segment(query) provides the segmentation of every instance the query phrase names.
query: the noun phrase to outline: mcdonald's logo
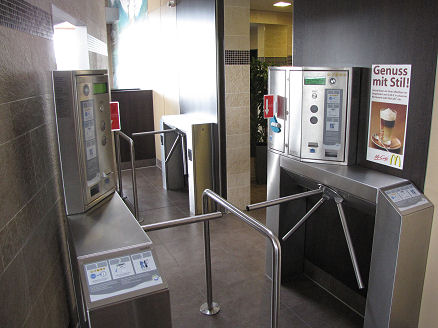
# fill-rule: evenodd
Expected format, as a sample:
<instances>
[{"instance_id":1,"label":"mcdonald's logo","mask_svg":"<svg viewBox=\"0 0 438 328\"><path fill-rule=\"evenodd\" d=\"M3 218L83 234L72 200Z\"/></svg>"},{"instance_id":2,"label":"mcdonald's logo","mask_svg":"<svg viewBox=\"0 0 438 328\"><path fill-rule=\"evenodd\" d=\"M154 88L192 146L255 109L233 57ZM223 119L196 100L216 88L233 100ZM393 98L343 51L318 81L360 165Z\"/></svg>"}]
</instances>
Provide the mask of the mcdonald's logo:
<instances>
[{"instance_id":1,"label":"mcdonald's logo","mask_svg":"<svg viewBox=\"0 0 438 328\"><path fill-rule=\"evenodd\" d=\"M398 167L401 167L401 159L399 155L393 154L392 153L390 160L390 165L391 165L397 166L398 163Z\"/></svg>"}]
</instances>

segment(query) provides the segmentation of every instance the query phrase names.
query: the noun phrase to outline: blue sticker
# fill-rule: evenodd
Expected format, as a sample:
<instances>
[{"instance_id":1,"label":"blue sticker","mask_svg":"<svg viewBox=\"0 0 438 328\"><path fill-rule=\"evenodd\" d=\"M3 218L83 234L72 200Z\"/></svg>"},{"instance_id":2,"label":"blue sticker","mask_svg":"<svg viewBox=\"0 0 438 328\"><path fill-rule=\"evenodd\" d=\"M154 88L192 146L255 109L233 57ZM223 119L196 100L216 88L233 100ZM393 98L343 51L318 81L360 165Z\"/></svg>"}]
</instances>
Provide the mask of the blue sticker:
<instances>
[{"instance_id":1,"label":"blue sticker","mask_svg":"<svg viewBox=\"0 0 438 328\"><path fill-rule=\"evenodd\" d=\"M278 122L275 116L271 118L270 117L269 124L269 125L271 129L274 133L280 133L281 131L282 130L278 127L277 126L273 126L273 122L274 124L275 125L278 123Z\"/></svg>"}]
</instances>

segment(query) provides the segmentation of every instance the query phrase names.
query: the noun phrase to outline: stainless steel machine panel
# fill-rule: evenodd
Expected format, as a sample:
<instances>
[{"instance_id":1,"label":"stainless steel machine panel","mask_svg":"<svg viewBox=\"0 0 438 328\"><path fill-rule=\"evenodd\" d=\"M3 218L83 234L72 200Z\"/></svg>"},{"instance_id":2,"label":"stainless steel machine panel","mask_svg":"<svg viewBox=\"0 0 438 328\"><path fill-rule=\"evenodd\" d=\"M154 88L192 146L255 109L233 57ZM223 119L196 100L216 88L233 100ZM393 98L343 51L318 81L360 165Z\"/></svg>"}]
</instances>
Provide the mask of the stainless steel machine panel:
<instances>
[{"instance_id":1,"label":"stainless steel machine panel","mask_svg":"<svg viewBox=\"0 0 438 328\"><path fill-rule=\"evenodd\" d=\"M356 149L358 106L360 78L360 68L325 68L303 67L269 67L269 88L268 93L275 95L274 110L274 118L268 120L268 145L270 149L304 161L322 163L332 163L345 165L354 164L356 157ZM355 94L353 99L353 89Z\"/></svg>"},{"instance_id":2,"label":"stainless steel machine panel","mask_svg":"<svg viewBox=\"0 0 438 328\"><path fill-rule=\"evenodd\" d=\"M105 71L53 71L53 80L61 166L64 189L66 210L68 214L82 213L100 201L115 190L114 152L111 133L111 123L109 105L109 96L108 77Z\"/></svg>"},{"instance_id":3,"label":"stainless steel machine panel","mask_svg":"<svg viewBox=\"0 0 438 328\"><path fill-rule=\"evenodd\" d=\"M290 95L302 95L303 89L302 80L303 76L301 68L291 68L289 72L289 112L287 118L288 122L287 124L289 133L288 144L288 152L286 148L286 153L287 153L294 157L300 158L301 156L302 115L302 97L296 96L290 98Z\"/></svg>"},{"instance_id":4,"label":"stainless steel machine panel","mask_svg":"<svg viewBox=\"0 0 438 328\"><path fill-rule=\"evenodd\" d=\"M331 161L343 162L345 157L345 138L347 114L348 95L348 87L349 71L321 70L303 70L302 118L301 158L308 159Z\"/></svg>"},{"instance_id":5,"label":"stainless steel machine panel","mask_svg":"<svg viewBox=\"0 0 438 328\"><path fill-rule=\"evenodd\" d=\"M73 268L80 320L82 326L95 327L134 327L141 326L146 323L161 327L171 327L169 292L165 281L162 275L152 243L117 193L114 193L86 213L68 216L70 248Z\"/></svg>"}]
</instances>

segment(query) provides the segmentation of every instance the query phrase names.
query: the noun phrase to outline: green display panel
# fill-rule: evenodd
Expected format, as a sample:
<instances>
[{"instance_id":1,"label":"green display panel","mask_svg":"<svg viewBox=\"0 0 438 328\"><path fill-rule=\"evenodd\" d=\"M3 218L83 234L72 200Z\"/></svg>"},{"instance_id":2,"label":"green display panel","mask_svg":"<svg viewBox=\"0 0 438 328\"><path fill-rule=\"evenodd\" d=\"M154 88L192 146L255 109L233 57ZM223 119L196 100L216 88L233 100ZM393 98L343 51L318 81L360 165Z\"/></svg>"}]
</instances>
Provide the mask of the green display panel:
<instances>
[{"instance_id":1,"label":"green display panel","mask_svg":"<svg viewBox=\"0 0 438 328\"><path fill-rule=\"evenodd\" d=\"M107 83L94 83L93 86L93 94L101 94L108 93L108 87Z\"/></svg>"},{"instance_id":2,"label":"green display panel","mask_svg":"<svg viewBox=\"0 0 438 328\"><path fill-rule=\"evenodd\" d=\"M304 85L325 85L326 83L326 78L324 77L305 77L304 80Z\"/></svg>"}]
</instances>

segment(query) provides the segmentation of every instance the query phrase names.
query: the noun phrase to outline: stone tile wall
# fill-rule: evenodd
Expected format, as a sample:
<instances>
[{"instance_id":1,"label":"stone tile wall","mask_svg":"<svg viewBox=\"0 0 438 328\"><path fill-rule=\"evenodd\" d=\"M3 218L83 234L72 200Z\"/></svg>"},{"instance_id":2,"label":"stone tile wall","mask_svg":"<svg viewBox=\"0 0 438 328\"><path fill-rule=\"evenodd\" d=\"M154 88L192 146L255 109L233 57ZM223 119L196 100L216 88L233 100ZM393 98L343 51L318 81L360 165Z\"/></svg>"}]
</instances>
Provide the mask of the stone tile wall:
<instances>
[{"instance_id":1,"label":"stone tile wall","mask_svg":"<svg viewBox=\"0 0 438 328\"><path fill-rule=\"evenodd\" d=\"M225 96L226 118L226 139L227 149L226 153L227 171L227 199L238 207L243 209L250 201L250 120L249 108L250 72L249 59L250 37L250 24L249 20L250 14L250 0L241 0L237 1L227 0L225 3L224 15L225 49Z\"/></svg>"},{"instance_id":2,"label":"stone tile wall","mask_svg":"<svg viewBox=\"0 0 438 328\"><path fill-rule=\"evenodd\" d=\"M51 31L51 1L43 0L4 0L0 5L22 10L33 7L33 14L21 12L23 19L11 20L12 11L2 11L0 22L0 296L0 327L68 327L69 323L67 289L69 285L66 279L62 255L65 216L60 181L60 175L51 79L51 71L56 69ZM52 2L58 7L89 25L88 33L106 42L106 32L104 10L104 1L78 1L59 0ZM92 68L107 68L107 61L105 56L93 54Z\"/></svg>"}]
</instances>

